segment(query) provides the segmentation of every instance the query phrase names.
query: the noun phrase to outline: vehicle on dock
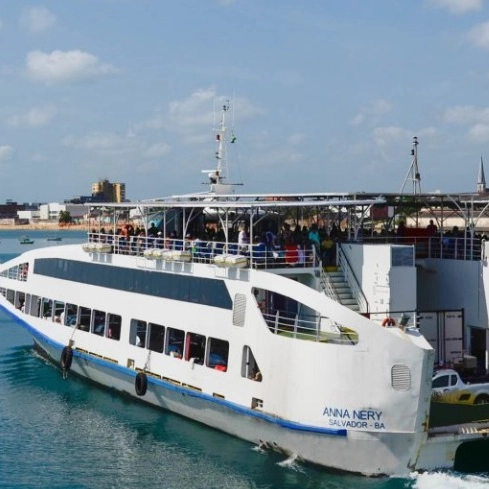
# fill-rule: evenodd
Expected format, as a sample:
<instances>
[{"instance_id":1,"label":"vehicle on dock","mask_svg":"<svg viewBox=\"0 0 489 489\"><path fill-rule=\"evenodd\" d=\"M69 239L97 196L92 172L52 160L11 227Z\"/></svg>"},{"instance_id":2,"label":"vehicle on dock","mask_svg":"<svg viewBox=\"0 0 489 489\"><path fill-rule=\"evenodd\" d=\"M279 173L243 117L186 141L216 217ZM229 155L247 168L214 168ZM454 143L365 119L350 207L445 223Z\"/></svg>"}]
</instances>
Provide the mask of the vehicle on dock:
<instances>
[{"instance_id":1,"label":"vehicle on dock","mask_svg":"<svg viewBox=\"0 0 489 489\"><path fill-rule=\"evenodd\" d=\"M470 377L465 382L456 370L452 369L443 369L435 371L433 378L433 385L432 398L438 402L448 403L469 404L474 404L476 405L489 403L489 376Z\"/></svg>"}]
</instances>

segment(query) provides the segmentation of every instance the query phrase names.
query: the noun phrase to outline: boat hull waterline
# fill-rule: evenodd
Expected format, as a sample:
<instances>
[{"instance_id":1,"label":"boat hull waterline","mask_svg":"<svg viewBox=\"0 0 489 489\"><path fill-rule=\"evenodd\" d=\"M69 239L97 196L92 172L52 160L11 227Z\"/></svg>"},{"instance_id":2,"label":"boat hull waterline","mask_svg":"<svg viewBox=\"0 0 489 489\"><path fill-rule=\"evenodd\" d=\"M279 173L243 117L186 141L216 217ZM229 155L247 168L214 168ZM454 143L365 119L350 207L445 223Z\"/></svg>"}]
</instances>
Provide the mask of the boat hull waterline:
<instances>
[{"instance_id":1,"label":"boat hull waterline","mask_svg":"<svg viewBox=\"0 0 489 489\"><path fill-rule=\"evenodd\" d=\"M261 448L268 449L281 453L288 457L293 456L310 463L337 470L370 475L403 474L412 462L409 455L418 442L416 434L407 437L405 433L378 433L369 435L340 428L331 430L299 425L270 417L226 402L149 376L148 381L148 390L143 399L135 394L135 373L131 370L75 350L70 372L109 388L201 423L257 445ZM33 336L36 346L48 359L58 364L62 353L62 347L37 334ZM369 453L369 459L365 460L365 452Z\"/></svg>"}]
</instances>

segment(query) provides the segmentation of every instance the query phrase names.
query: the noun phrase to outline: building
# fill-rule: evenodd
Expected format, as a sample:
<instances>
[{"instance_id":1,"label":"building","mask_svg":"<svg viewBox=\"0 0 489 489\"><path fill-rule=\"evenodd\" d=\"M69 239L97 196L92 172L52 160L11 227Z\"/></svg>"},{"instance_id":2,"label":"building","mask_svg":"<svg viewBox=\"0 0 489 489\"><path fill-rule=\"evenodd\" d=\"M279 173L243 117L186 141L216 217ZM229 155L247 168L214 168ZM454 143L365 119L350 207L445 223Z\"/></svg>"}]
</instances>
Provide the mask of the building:
<instances>
[{"instance_id":1,"label":"building","mask_svg":"<svg viewBox=\"0 0 489 489\"><path fill-rule=\"evenodd\" d=\"M58 221L61 212L68 212L75 221L83 219L87 213L88 209L86 205L68 204L51 203L47 204L41 204L39 210L39 219L43 221Z\"/></svg>"},{"instance_id":2,"label":"building","mask_svg":"<svg viewBox=\"0 0 489 489\"><path fill-rule=\"evenodd\" d=\"M108 179L104 179L92 184L92 196L99 202L123 202L126 200L125 195L125 183L112 183L107 180Z\"/></svg>"}]
</instances>

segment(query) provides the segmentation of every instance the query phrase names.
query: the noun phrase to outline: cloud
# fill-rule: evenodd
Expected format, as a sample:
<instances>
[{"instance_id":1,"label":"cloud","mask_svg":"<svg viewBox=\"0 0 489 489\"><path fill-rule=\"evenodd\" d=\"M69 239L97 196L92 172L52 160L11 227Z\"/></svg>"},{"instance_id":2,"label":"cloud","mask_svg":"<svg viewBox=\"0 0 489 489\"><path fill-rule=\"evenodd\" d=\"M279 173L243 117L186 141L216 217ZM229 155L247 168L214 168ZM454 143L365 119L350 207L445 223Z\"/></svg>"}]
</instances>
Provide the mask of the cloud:
<instances>
[{"instance_id":1,"label":"cloud","mask_svg":"<svg viewBox=\"0 0 489 489\"><path fill-rule=\"evenodd\" d=\"M72 147L78 149L100 151L109 150L123 146L124 139L113 133L93 133L84 137L78 138L74 136L67 136L61 141L64 146Z\"/></svg>"},{"instance_id":2,"label":"cloud","mask_svg":"<svg viewBox=\"0 0 489 489\"><path fill-rule=\"evenodd\" d=\"M287 142L292 145L294 146L302 144L305 140L305 134L301 133L293 133L295 134L291 134L287 139Z\"/></svg>"},{"instance_id":3,"label":"cloud","mask_svg":"<svg viewBox=\"0 0 489 489\"><path fill-rule=\"evenodd\" d=\"M44 107L37 107L33 108L23 115L13 115L7 119L7 124L11 126L16 126L39 127L47 125L53 119L56 114L57 110L54 106L46 106Z\"/></svg>"},{"instance_id":4,"label":"cloud","mask_svg":"<svg viewBox=\"0 0 489 489\"><path fill-rule=\"evenodd\" d=\"M169 106L168 114L174 124L185 127L192 126L207 126L215 120L216 122L220 120L220 116L223 106L230 105L230 109L233 115L240 119L244 119L261 113L262 111L256 107L248 100L242 97L234 97L232 101L227 97L223 95L218 95L214 88L208 88L206 89L198 89L185 99L171 102ZM228 123L231 116L229 114Z\"/></svg>"},{"instance_id":5,"label":"cloud","mask_svg":"<svg viewBox=\"0 0 489 489\"><path fill-rule=\"evenodd\" d=\"M478 142L485 142L489 141L489 124L478 123L469 128L468 135L471 140Z\"/></svg>"},{"instance_id":6,"label":"cloud","mask_svg":"<svg viewBox=\"0 0 489 489\"><path fill-rule=\"evenodd\" d=\"M186 98L170 102L166 111L161 109L157 110L152 116L145 120L133 124L128 131L128 137L134 137L149 130L156 131L166 130L173 133L177 133L184 137L189 144L199 144L203 142L208 142L208 130L219 123L223 105L231 105L227 120L227 125L231 126L231 119L244 120L262 113L262 110L253 105L249 100L243 97L235 97L230 103L230 98L219 94L213 87L205 89L197 89ZM206 128L206 135L202 134L201 128Z\"/></svg>"},{"instance_id":7,"label":"cloud","mask_svg":"<svg viewBox=\"0 0 489 489\"><path fill-rule=\"evenodd\" d=\"M0 163L8 161L12 159L15 151L13 147L8 145L1 145L0 148Z\"/></svg>"},{"instance_id":8,"label":"cloud","mask_svg":"<svg viewBox=\"0 0 489 489\"><path fill-rule=\"evenodd\" d=\"M393 143L396 143L402 140L407 142L412 140L413 136L424 137L431 137L437 134L436 128L430 127L422 128L415 131L395 126L386 126L384 127L379 127L375 128L372 134L376 145L381 148Z\"/></svg>"},{"instance_id":9,"label":"cloud","mask_svg":"<svg viewBox=\"0 0 489 489\"><path fill-rule=\"evenodd\" d=\"M446 109L443 115L443 120L448 123L467 124L482 122L486 122L489 123L489 108L479 108L472 106L454 106Z\"/></svg>"},{"instance_id":10,"label":"cloud","mask_svg":"<svg viewBox=\"0 0 489 489\"><path fill-rule=\"evenodd\" d=\"M390 112L393 106L387 101L383 99L378 99L373 101L366 107L362 109L355 115L351 121L351 125L357 126L361 125L367 122L375 123L384 115Z\"/></svg>"},{"instance_id":11,"label":"cloud","mask_svg":"<svg viewBox=\"0 0 489 489\"><path fill-rule=\"evenodd\" d=\"M468 36L469 41L475 46L484 49L489 49L489 22L484 22L486 23L481 23L476 25L469 31Z\"/></svg>"},{"instance_id":12,"label":"cloud","mask_svg":"<svg viewBox=\"0 0 489 489\"><path fill-rule=\"evenodd\" d=\"M44 82L48 85L62 83L71 83L89 80L112 74L117 73L116 69L108 64L101 63L96 56L79 50L65 51L56 50L50 53L46 53L39 51L32 51L27 54L26 61L26 68L28 75L32 80Z\"/></svg>"},{"instance_id":13,"label":"cloud","mask_svg":"<svg viewBox=\"0 0 489 489\"><path fill-rule=\"evenodd\" d=\"M43 32L54 26L56 22L56 16L45 7L30 7L24 9L21 15L20 22L21 26L28 30L30 32L35 34Z\"/></svg>"},{"instance_id":14,"label":"cloud","mask_svg":"<svg viewBox=\"0 0 489 489\"><path fill-rule=\"evenodd\" d=\"M381 147L385 146L390 143L402 139L409 140L412 136L412 132L400 127L392 126L387 126L385 127L378 127L374 129L373 134L374 141L377 146Z\"/></svg>"},{"instance_id":15,"label":"cloud","mask_svg":"<svg viewBox=\"0 0 489 489\"><path fill-rule=\"evenodd\" d=\"M163 142L164 143L158 143L151 146L143 150L143 156L147 157L148 158L158 158L165 155L169 153L171 149L169 145L168 144Z\"/></svg>"},{"instance_id":16,"label":"cloud","mask_svg":"<svg viewBox=\"0 0 489 489\"><path fill-rule=\"evenodd\" d=\"M446 8L450 13L457 14L462 14L473 11L478 11L482 9L483 5L483 0L430 0L432 4L440 8Z\"/></svg>"}]
</instances>

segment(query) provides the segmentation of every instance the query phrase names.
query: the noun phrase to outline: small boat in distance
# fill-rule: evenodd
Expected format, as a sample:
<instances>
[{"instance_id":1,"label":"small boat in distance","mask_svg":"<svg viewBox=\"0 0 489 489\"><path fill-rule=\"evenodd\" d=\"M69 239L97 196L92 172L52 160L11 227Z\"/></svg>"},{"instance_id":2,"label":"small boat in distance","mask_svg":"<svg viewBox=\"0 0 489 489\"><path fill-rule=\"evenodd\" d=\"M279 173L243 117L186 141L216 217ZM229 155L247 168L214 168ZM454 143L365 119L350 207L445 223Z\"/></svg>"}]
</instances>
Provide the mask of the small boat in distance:
<instances>
[{"instance_id":1,"label":"small boat in distance","mask_svg":"<svg viewBox=\"0 0 489 489\"><path fill-rule=\"evenodd\" d=\"M57 242L62 241L62 237L58 236L49 236L47 239L47 241L55 241Z\"/></svg>"},{"instance_id":2,"label":"small boat in distance","mask_svg":"<svg viewBox=\"0 0 489 489\"><path fill-rule=\"evenodd\" d=\"M29 244L33 244L34 242L34 240L33 240L27 236L22 236L19 240L20 244L24 244L22 245Z\"/></svg>"}]
</instances>

